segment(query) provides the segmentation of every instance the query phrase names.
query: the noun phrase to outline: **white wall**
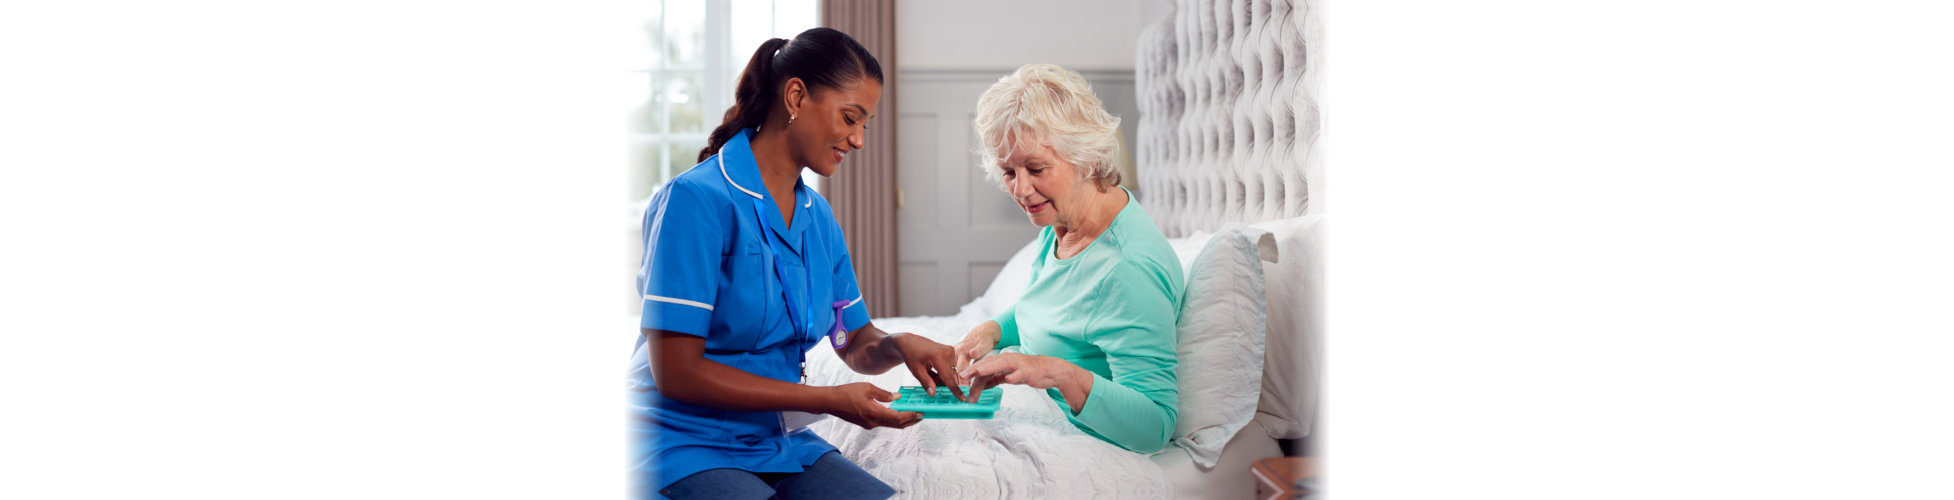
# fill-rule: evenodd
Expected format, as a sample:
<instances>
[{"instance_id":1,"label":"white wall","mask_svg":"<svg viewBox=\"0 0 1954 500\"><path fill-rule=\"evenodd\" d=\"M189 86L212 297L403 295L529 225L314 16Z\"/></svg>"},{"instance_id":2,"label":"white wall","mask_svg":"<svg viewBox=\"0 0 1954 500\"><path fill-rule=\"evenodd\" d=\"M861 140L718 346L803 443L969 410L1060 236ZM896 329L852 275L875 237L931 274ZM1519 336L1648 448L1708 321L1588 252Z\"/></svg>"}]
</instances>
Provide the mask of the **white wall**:
<instances>
[{"instance_id":1,"label":"white wall","mask_svg":"<svg viewBox=\"0 0 1954 500\"><path fill-rule=\"evenodd\" d=\"M1092 0L1070 1L1040 0L1004 0L986 1L916 0L897 3L897 63L900 70L985 69L1011 69L1029 63L1051 63L1075 70L1131 70L1134 66L1136 41L1144 23L1169 9L1167 0Z\"/></svg>"}]
</instances>

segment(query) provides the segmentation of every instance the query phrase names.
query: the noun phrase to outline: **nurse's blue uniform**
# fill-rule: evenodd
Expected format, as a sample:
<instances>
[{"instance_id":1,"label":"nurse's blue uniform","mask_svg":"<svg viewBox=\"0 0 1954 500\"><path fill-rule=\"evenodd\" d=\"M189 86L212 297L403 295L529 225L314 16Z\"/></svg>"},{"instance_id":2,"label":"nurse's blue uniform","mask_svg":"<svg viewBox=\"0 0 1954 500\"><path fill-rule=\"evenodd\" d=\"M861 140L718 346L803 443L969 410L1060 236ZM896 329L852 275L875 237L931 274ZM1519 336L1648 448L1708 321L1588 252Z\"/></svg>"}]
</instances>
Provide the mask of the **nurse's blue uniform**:
<instances>
[{"instance_id":1,"label":"nurse's blue uniform","mask_svg":"<svg viewBox=\"0 0 1954 500\"><path fill-rule=\"evenodd\" d=\"M641 327L704 337L706 358L763 377L799 384L806 353L834 329L838 309L844 336L869 322L840 228L826 200L796 181L793 225L789 227L764 187L749 142L752 130L747 128L728 140L718 154L674 178L653 197L644 218L645 251L637 283L645 301ZM777 412L726 411L663 398L652 381L646 340L639 335L626 379L631 413L633 482L654 492L695 473L716 468L733 468L758 473L798 473L834 447L810 431L787 435Z\"/></svg>"}]
</instances>

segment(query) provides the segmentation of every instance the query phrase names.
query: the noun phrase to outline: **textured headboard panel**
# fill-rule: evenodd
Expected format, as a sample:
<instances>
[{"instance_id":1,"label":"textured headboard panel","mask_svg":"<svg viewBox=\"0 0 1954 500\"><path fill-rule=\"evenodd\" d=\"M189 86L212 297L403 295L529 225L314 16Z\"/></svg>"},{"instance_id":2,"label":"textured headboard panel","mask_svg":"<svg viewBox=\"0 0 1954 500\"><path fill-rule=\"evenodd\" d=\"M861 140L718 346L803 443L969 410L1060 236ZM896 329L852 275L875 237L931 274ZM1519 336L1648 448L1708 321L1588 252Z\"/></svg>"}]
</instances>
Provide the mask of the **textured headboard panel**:
<instances>
[{"instance_id":1,"label":"textured headboard panel","mask_svg":"<svg viewBox=\"0 0 1954 500\"><path fill-rule=\"evenodd\" d=\"M1320 157L1315 147L1321 120L1316 98L1319 82L1321 24L1312 11L1319 0L1179 0L1168 18L1142 31L1135 79L1140 117L1135 148L1140 201L1168 237L1180 237L1199 230L1211 231L1226 221L1249 223L1321 212Z\"/></svg>"},{"instance_id":2,"label":"textured headboard panel","mask_svg":"<svg viewBox=\"0 0 1954 500\"><path fill-rule=\"evenodd\" d=\"M1320 0L1180 0L1166 20L1146 29L1141 36L1135 79L1140 117L1136 142L1137 198L1169 238L1198 231L1212 231L1228 222L1251 223L1273 230L1281 240L1279 263L1264 263L1269 310L1264 376L1256 418L1275 439L1312 436L1322 379L1322 292L1323 178L1319 138L1320 112L1317 105L1322 74Z\"/></svg>"}]
</instances>

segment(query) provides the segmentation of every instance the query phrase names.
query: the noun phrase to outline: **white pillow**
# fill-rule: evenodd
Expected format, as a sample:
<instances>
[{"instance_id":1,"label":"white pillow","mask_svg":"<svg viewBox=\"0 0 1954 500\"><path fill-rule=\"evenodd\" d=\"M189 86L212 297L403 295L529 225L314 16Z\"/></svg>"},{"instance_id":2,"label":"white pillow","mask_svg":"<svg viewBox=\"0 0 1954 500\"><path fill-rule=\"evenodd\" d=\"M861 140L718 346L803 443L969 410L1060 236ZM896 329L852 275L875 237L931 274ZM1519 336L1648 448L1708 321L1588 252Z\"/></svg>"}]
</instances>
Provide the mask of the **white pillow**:
<instances>
[{"instance_id":1,"label":"white pillow","mask_svg":"<svg viewBox=\"0 0 1954 500\"><path fill-rule=\"evenodd\" d=\"M1011 257L996 276L984 294L964 306L958 316L973 315L978 318L989 319L1018 302L1031 278L1031 264L1038 254L1040 238L1035 237Z\"/></svg>"},{"instance_id":2,"label":"white pillow","mask_svg":"<svg viewBox=\"0 0 1954 500\"><path fill-rule=\"evenodd\" d=\"M1230 223L1218 230L1194 258L1187 259L1186 288L1178 326L1178 359L1179 412L1174 442L1188 451L1193 460L1203 468L1213 468L1225 445L1255 414L1261 394L1267 322L1266 300L1261 259L1264 246L1274 244L1265 230Z\"/></svg>"},{"instance_id":3,"label":"white pillow","mask_svg":"<svg viewBox=\"0 0 1954 500\"><path fill-rule=\"evenodd\" d=\"M1177 255L1178 260L1186 278L1191 270L1195 259L1212 239L1215 234L1205 231L1197 231L1187 236L1179 238L1169 238L1167 241Z\"/></svg>"},{"instance_id":4,"label":"white pillow","mask_svg":"<svg viewBox=\"0 0 1954 500\"><path fill-rule=\"evenodd\" d=\"M1268 306L1267 372L1263 378L1259 420L1273 438L1300 438L1311 434L1317 411L1323 359L1323 256L1324 215L1310 215L1257 223L1252 226L1270 231L1281 255L1263 266Z\"/></svg>"}]
</instances>

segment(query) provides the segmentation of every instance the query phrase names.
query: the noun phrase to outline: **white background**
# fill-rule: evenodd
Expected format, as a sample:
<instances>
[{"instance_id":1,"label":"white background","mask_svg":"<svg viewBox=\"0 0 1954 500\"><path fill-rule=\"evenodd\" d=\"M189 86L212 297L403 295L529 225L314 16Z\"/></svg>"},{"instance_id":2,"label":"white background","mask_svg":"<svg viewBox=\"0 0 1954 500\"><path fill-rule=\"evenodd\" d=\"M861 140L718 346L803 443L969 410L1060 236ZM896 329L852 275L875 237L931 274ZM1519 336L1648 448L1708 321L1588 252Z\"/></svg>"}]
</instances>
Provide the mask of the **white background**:
<instances>
[{"instance_id":1,"label":"white background","mask_svg":"<svg viewBox=\"0 0 1954 500\"><path fill-rule=\"evenodd\" d=\"M1338 498L1944 498L1951 495L1954 268L1950 95L1948 10L1926 2L1333 2L1327 8L1326 143L1333 189L1326 487ZM633 33L626 3L348 2L303 6L257 2L140 2L0 6L0 478L0 498L617 498L622 486L621 372L632 333L616 316L615 202L623 187L624 90L616 86Z\"/></svg>"}]
</instances>

